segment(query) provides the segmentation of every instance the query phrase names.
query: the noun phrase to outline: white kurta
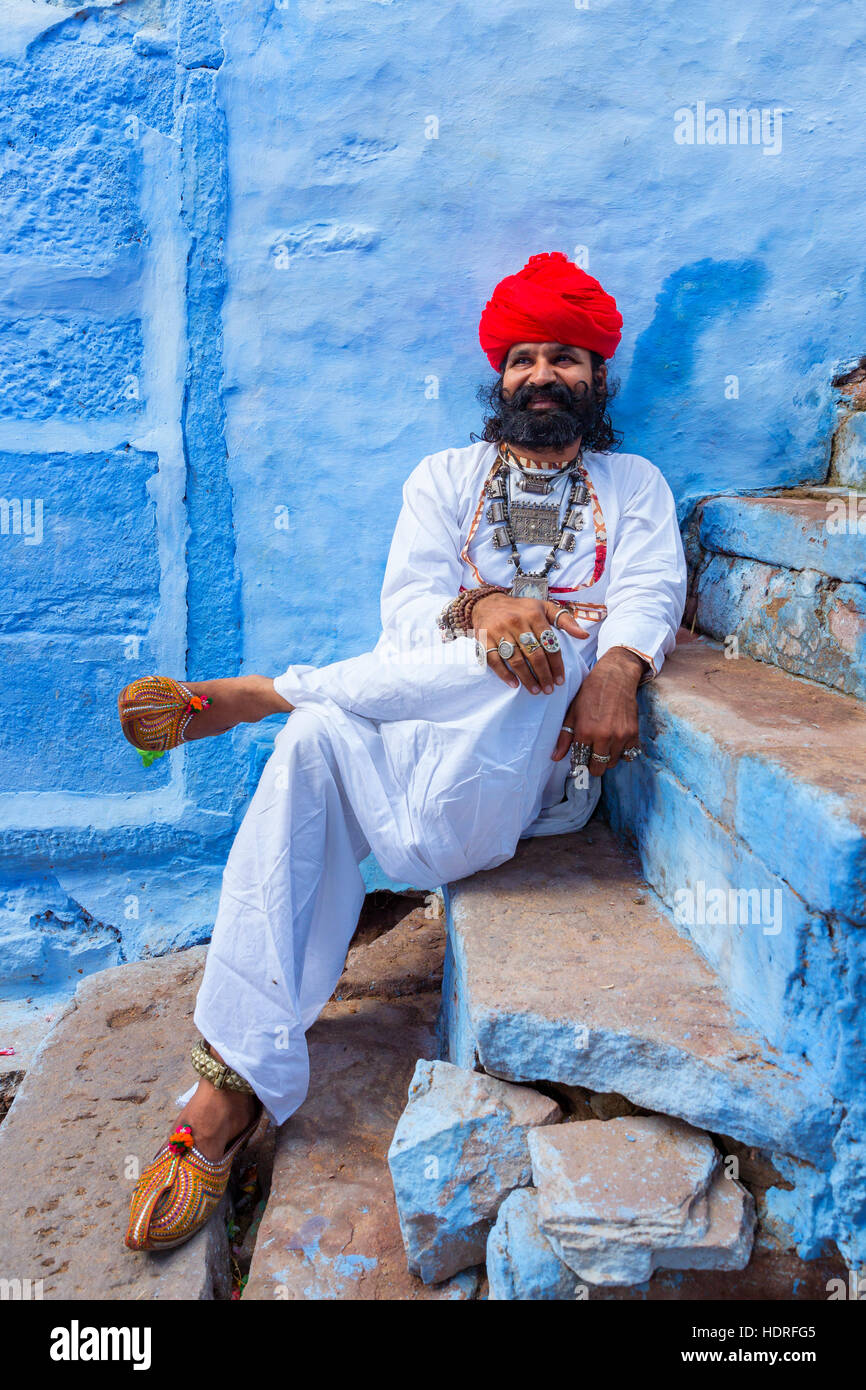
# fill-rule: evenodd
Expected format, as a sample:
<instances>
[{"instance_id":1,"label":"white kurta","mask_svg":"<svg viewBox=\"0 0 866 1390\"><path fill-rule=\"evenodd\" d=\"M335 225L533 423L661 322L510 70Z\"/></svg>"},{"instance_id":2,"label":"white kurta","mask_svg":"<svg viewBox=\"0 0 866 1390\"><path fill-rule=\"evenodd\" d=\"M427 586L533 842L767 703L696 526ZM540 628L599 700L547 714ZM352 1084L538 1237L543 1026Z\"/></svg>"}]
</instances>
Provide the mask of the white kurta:
<instances>
[{"instance_id":1,"label":"white kurta","mask_svg":"<svg viewBox=\"0 0 866 1390\"><path fill-rule=\"evenodd\" d=\"M591 634L584 640L562 634L565 683L548 696L512 688L476 661L471 640L443 643L435 620L449 597L480 582L510 584L514 572L506 551L495 548L480 497L497 452L495 445L480 444L430 455L409 475L388 561L381 597L382 634L373 651L323 668L295 664L275 680L276 691L296 707L280 733L231 850L195 1020L203 1034L237 1071L247 1077L279 1123L302 1103L308 1082L305 1034L338 980L365 892L358 865L371 850L391 878L430 888L506 861L522 836L576 829L592 812L600 790L600 778L582 791L568 775L569 760L550 760L568 705L594 661L615 645L643 654L656 674L674 642L685 599L686 569L672 495L659 469L638 455L589 453L583 458L592 491L586 526L551 577L551 597L579 603L578 620ZM541 568L548 546L521 546L523 570Z\"/></svg>"}]
</instances>

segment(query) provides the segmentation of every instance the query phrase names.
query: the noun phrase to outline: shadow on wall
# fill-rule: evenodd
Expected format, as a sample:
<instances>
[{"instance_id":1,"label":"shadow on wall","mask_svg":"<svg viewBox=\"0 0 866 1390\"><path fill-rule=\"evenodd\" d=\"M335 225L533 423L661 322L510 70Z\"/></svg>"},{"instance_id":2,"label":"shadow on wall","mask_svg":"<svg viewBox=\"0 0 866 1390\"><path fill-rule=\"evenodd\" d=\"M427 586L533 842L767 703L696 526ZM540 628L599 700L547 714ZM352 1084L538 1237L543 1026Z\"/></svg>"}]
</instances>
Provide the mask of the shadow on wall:
<instances>
[{"instance_id":1,"label":"shadow on wall","mask_svg":"<svg viewBox=\"0 0 866 1390\"><path fill-rule=\"evenodd\" d=\"M628 439L667 438L663 467L668 478L678 480L677 492L688 491L690 482L700 472L695 463L695 432L687 414L697 372L697 352L702 332L715 326L725 315L732 316L753 308L763 295L769 276L759 260L717 261L707 258L684 266L667 277L657 297L653 319L637 340L627 382L617 400L616 421Z\"/></svg>"}]
</instances>

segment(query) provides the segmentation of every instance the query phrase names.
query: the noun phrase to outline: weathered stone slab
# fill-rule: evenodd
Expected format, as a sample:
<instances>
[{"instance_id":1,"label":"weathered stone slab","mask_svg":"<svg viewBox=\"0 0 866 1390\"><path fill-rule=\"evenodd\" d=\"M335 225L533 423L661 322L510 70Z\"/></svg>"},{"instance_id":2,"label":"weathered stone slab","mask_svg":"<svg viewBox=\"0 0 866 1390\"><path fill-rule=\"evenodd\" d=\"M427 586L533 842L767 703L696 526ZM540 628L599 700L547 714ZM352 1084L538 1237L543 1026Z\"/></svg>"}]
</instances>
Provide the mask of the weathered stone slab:
<instances>
[{"instance_id":1,"label":"weathered stone slab","mask_svg":"<svg viewBox=\"0 0 866 1390\"><path fill-rule=\"evenodd\" d=\"M484 1259L487 1237L502 1201L516 1187L529 1184L531 1173L527 1135L534 1127L555 1124L563 1116L558 1104L537 1092L439 1061L419 1061L409 1089L409 1102L398 1124L388 1157L409 1265L426 1283L439 1281Z\"/></svg>"},{"instance_id":2,"label":"weathered stone slab","mask_svg":"<svg viewBox=\"0 0 866 1390\"><path fill-rule=\"evenodd\" d=\"M175 1250L159 1254L128 1251L123 1243L133 1182L164 1140L176 1111L176 1097L194 1078L187 1057L197 1033L191 1017L205 952L198 948L175 955L113 968L87 978L34 1057L9 1114L0 1127L0 1228L3 1232L2 1276L42 1281L44 1299L207 1299L227 1297L230 1289L229 1253L223 1211L217 1214L193 1240Z\"/></svg>"},{"instance_id":3,"label":"weathered stone slab","mask_svg":"<svg viewBox=\"0 0 866 1390\"><path fill-rule=\"evenodd\" d=\"M755 1226L755 1205L751 1194L738 1182L727 1177L723 1171L718 1171L708 1193L708 1225L705 1234L695 1242L683 1247L656 1251L653 1268L741 1270L748 1264L752 1248Z\"/></svg>"},{"instance_id":4,"label":"weathered stone slab","mask_svg":"<svg viewBox=\"0 0 866 1390\"><path fill-rule=\"evenodd\" d=\"M861 583L841 583L814 570L789 570L748 559L711 553L701 568L697 583L697 620L701 631L721 641L735 635L738 652L861 699L866 695L866 587Z\"/></svg>"},{"instance_id":5,"label":"weathered stone slab","mask_svg":"<svg viewBox=\"0 0 866 1390\"><path fill-rule=\"evenodd\" d=\"M436 1287L428 1287L408 1271L386 1155L418 1056L434 1048L434 1020L439 996L429 993L396 1000L368 999L329 1003L308 1034L312 1085L306 1102L278 1131L269 1203L260 1226L244 1301L467 1299L476 1296L478 1270Z\"/></svg>"},{"instance_id":6,"label":"weathered stone slab","mask_svg":"<svg viewBox=\"0 0 866 1390\"><path fill-rule=\"evenodd\" d=\"M539 1192L538 1218L540 1230L560 1258L583 1279L594 1284L626 1284L643 1282L652 1274L656 1251L691 1248L708 1235L710 1220L708 1194L720 1160L709 1136L682 1123L659 1115L574 1123L530 1132L529 1139L534 1184Z\"/></svg>"},{"instance_id":7,"label":"weathered stone slab","mask_svg":"<svg viewBox=\"0 0 866 1390\"><path fill-rule=\"evenodd\" d=\"M768 497L723 496L709 498L700 507L699 540L705 551L755 560L769 566L796 571L816 571L830 578L862 584L866 578L866 511L863 529L849 524L847 496L842 493L825 497L785 496Z\"/></svg>"},{"instance_id":8,"label":"weathered stone slab","mask_svg":"<svg viewBox=\"0 0 866 1390\"><path fill-rule=\"evenodd\" d=\"M603 824L593 823L591 831L550 838L541 854L532 842L522 843L509 863L449 886L449 948L443 992L442 1031L450 1060L469 1069L479 1062L487 1072L517 1082L545 1081L616 1093L647 1109L676 1114L702 1128L723 1132L755 1145L822 1160L834 1132L837 1109L805 1065L772 1052L731 1008L716 977L694 948L656 908L632 856L621 847Z\"/></svg>"},{"instance_id":9,"label":"weathered stone slab","mask_svg":"<svg viewBox=\"0 0 866 1390\"><path fill-rule=\"evenodd\" d=\"M606 1286L586 1283L560 1259L539 1226L539 1192L532 1187L515 1190L503 1203L487 1243L487 1269L491 1301L589 1300L603 1295ZM708 1191L709 1223L705 1236L689 1249L656 1251L653 1262L654 1271L743 1271L750 1262L754 1227L754 1204L747 1190L719 1170ZM789 1278L784 1252L763 1248L758 1251L758 1262L767 1295L795 1298L801 1280L809 1275L809 1266L797 1261L798 1278ZM699 1282L680 1283L661 1272L635 1286L617 1285L623 1299L646 1297L651 1288L655 1297L661 1287L671 1297L679 1286L682 1297L707 1297ZM743 1297L754 1296L754 1279L749 1276L747 1293L744 1286ZM727 1281L731 1296L736 1296L737 1280ZM716 1287L726 1287L723 1280Z\"/></svg>"}]
</instances>

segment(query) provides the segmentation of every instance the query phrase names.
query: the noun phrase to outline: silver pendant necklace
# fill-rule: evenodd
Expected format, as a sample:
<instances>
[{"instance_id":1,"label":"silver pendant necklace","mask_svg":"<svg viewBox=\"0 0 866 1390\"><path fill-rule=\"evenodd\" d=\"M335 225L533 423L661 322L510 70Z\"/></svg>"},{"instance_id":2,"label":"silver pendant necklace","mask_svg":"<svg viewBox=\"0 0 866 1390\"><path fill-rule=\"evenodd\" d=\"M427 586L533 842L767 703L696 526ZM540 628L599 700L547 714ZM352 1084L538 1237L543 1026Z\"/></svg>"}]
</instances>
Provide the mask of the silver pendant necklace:
<instances>
[{"instance_id":1,"label":"silver pendant necklace","mask_svg":"<svg viewBox=\"0 0 866 1390\"><path fill-rule=\"evenodd\" d=\"M557 470L557 478L568 472L573 474L563 521L559 524L559 506L532 502L509 501L508 466L506 460L490 481L487 488L490 504L487 510L487 518L494 526L492 541L497 548L509 547L516 573L510 590L514 597L529 597L546 600L549 594L549 573L560 566L556 551L571 552L575 549L576 535L584 526L583 509L589 501L589 494L581 461L582 450L565 470ZM517 542L528 544L549 544L551 548L540 571L523 572ZM544 488L543 492L550 492L554 483L552 479ZM542 488L526 490L541 492Z\"/></svg>"}]
</instances>

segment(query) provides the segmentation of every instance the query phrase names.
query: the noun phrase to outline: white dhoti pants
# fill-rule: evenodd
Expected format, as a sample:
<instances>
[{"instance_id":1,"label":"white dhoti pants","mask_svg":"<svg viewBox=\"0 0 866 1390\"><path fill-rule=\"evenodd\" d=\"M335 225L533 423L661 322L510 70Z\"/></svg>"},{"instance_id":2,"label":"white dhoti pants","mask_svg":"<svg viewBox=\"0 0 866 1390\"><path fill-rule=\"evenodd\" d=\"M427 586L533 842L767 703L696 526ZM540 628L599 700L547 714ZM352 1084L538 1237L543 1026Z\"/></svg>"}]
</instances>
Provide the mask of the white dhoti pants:
<instances>
[{"instance_id":1,"label":"white dhoti pants","mask_svg":"<svg viewBox=\"0 0 866 1390\"><path fill-rule=\"evenodd\" d=\"M566 680L550 696L511 689L489 670L455 660L384 659L382 649L327 667L293 666L274 682L279 694L296 706L280 731L227 859L216 922L194 1016L196 1026L232 1068L248 1079L277 1123L285 1121L305 1099L310 1078L305 1034L333 992L342 970L366 890L358 864L372 851L390 878L429 889L510 859L521 836L575 829L587 820L599 798L600 778L581 789L568 776L569 760L550 761L567 708L588 669L574 642L562 643ZM463 658L468 644L461 643L453 656Z\"/></svg>"}]
</instances>

